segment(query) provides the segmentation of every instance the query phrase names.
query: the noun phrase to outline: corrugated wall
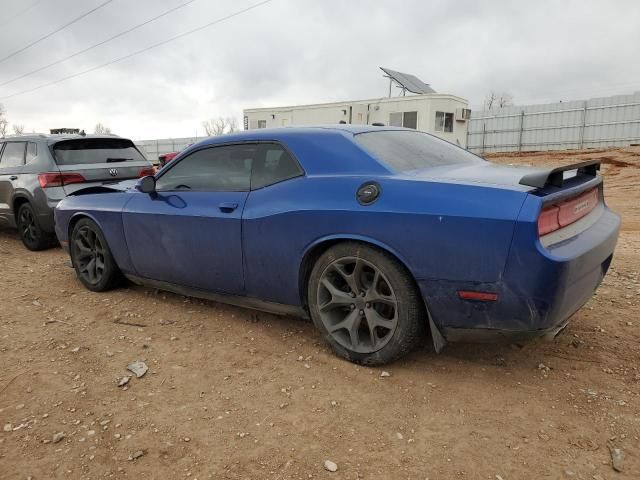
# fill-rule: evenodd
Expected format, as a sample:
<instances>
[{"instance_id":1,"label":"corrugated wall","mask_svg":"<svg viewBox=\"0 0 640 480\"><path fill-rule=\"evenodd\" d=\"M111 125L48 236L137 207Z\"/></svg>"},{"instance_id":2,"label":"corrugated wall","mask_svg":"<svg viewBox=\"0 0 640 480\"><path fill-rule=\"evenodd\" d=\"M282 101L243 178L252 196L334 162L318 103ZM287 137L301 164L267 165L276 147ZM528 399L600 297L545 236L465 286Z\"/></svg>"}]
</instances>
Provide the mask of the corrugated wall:
<instances>
[{"instance_id":1,"label":"corrugated wall","mask_svg":"<svg viewBox=\"0 0 640 480\"><path fill-rule=\"evenodd\" d=\"M630 95L623 95L579 101L534 105L507 107L495 112L473 112L469 125L467 141L467 148L475 153L494 152L594 148L613 146L626 146L632 143L640 143L640 91Z\"/></svg>"}]
</instances>

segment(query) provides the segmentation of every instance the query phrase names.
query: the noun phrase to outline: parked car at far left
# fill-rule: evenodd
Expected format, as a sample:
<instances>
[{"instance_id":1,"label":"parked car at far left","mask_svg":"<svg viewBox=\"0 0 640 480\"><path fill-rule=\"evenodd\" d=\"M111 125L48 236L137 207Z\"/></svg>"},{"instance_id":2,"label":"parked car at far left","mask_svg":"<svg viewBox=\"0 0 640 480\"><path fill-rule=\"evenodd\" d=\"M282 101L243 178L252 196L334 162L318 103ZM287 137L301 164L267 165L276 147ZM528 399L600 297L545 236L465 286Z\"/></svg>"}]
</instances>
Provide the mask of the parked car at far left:
<instances>
[{"instance_id":1,"label":"parked car at far left","mask_svg":"<svg viewBox=\"0 0 640 480\"><path fill-rule=\"evenodd\" d=\"M178 152L172 152L168 153L162 154L158 156L159 164L160 167L163 167L172 160L180 153Z\"/></svg>"},{"instance_id":2,"label":"parked car at far left","mask_svg":"<svg viewBox=\"0 0 640 480\"><path fill-rule=\"evenodd\" d=\"M66 195L83 188L102 185L154 174L153 167L136 147L131 140L112 135L50 135L35 134L16 136L0 139L0 226L17 227L24 245L30 250L41 250L57 244L54 228L54 208Z\"/></svg>"}]
</instances>

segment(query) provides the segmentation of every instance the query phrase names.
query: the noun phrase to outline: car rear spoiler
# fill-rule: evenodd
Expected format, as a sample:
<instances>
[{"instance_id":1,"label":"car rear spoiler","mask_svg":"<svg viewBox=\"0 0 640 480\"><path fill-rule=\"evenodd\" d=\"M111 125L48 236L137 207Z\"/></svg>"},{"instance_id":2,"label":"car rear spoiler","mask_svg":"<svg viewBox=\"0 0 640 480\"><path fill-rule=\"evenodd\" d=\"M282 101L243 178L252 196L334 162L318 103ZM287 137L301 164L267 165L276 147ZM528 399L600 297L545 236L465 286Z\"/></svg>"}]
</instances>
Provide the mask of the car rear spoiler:
<instances>
[{"instance_id":1,"label":"car rear spoiler","mask_svg":"<svg viewBox=\"0 0 640 480\"><path fill-rule=\"evenodd\" d=\"M595 177L600 169L601 160L591 160L554 168L548 169L544 169L525 175L520 179L519 184L539 188L543 188L547 186L563 187L564 171L577 170L578 174L588 175Z\"/></svg>"}]
</instances>

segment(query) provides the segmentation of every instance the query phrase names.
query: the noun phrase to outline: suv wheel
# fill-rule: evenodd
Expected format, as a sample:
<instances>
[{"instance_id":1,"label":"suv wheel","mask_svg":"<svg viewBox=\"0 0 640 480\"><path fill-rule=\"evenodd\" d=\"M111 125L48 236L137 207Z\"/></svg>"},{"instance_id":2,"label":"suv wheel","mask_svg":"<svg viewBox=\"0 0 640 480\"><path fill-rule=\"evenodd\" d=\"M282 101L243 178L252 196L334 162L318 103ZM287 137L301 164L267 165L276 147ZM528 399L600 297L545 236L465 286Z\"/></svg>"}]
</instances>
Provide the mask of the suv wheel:
<instances>
[{"instance_id":1,"label":"suv wheel","mask_svg":"<svg viewBox=\"0 0 640 480\"><path fill-rule=\"evenodd\" d=\"M109 290L118 284L122 276L114 260L103 234L97 224L88 218L83 218L76 223L73 229L70 240L70 252L72 264L79 279L87 289L97 292Z\"/></svg>"},{"instance_id":2,"label":"suv wheel","mask_svg":"<svg viewBox=\"0 0 640 480\"><path fill-rule=\"evenodd\" d=\"M356 363L372 365L386 363L397 359L411 351L423 340L426 327L426 316L423 302L411 276L399 262L389 254L369 246L353 242L345 242L330 248L317 261L311 273L308 288L309 310L314 323L338 355Z\"/></svg>"},{"instance_id":3,"label":"suv wheel","mask_svg":"<svg viewBox=\"0 0 640 480\"><path fill-rule=\"evenodd\" d=\"M28 203L24 203L19 207L17 215L17 225L21 239L26 248L33 251L39 251L50 247L55 244L55 236L42 230L38 223L37 218L32 206Z\"/></svg>"}]
</instances>

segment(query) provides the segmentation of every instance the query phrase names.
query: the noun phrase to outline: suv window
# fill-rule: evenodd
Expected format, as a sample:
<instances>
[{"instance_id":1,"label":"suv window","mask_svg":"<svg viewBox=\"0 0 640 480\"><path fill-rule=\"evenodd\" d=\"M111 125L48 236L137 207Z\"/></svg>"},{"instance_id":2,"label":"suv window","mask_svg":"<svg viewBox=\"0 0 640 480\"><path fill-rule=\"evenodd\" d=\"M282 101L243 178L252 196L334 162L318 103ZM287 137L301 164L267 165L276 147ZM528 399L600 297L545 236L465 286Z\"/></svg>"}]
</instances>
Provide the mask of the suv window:
<instances>
[{"instance_id":1,"label":"suv window","mask_svg":"<svg viewBox=\"0 0 640 480\"><path fill-rule=\"evenodd\" d=\"M60 141L54 145L54 150L56 162L59 165L91 164L104 163L117 163L131 161L146 161L144 157L137 149L131 140L119 138L88 138L84 139L76 139Z\"/></svg>"},{"instance_id":2,"label":"suv window","mask_svg":"<svg viewBox=\"0 0 640 480\"><path fill-rule=\"evenodd\" d=\"M234 145L205 148L192 153L174 165L158 178L156 188L159 191L184 190L189 191L249 191L250 185L252 162L255 157L258 147L256 143L246 145Z\"/></svg>"},{"instance_id":3,"label":"suv window","mask_svg":"<svg viewBox=\"0 0 640 480\"><path fill-rule=\"evenodd\" d=\"M3 151L0 160L0 167L10 167L21 166L24 164L25 152L25 142L7 142Z\"/></svg>"},{"instance_id":4,"label":"suv window","mask_svg":"<svg viewBox=\"0 0 640 480\"><path fill-rule=\"evenodd\" d=\"M28 163L37 157L37 144L33 142L28 142L27 146L26 155L26 163Z\"/></svg>"},{"instance_id":5,"label":"suv window","mask_svg":"<svg viewBox=\"0 0 640 480\"><path fill-rule=\"evenodd\" d=\"M281 146L277 144L260 144L258 155L254 162L251 183L251 189L253 190L277 183L291 178L299 176L303 173L297 161Z\"/></svg>"}]
</instances>

